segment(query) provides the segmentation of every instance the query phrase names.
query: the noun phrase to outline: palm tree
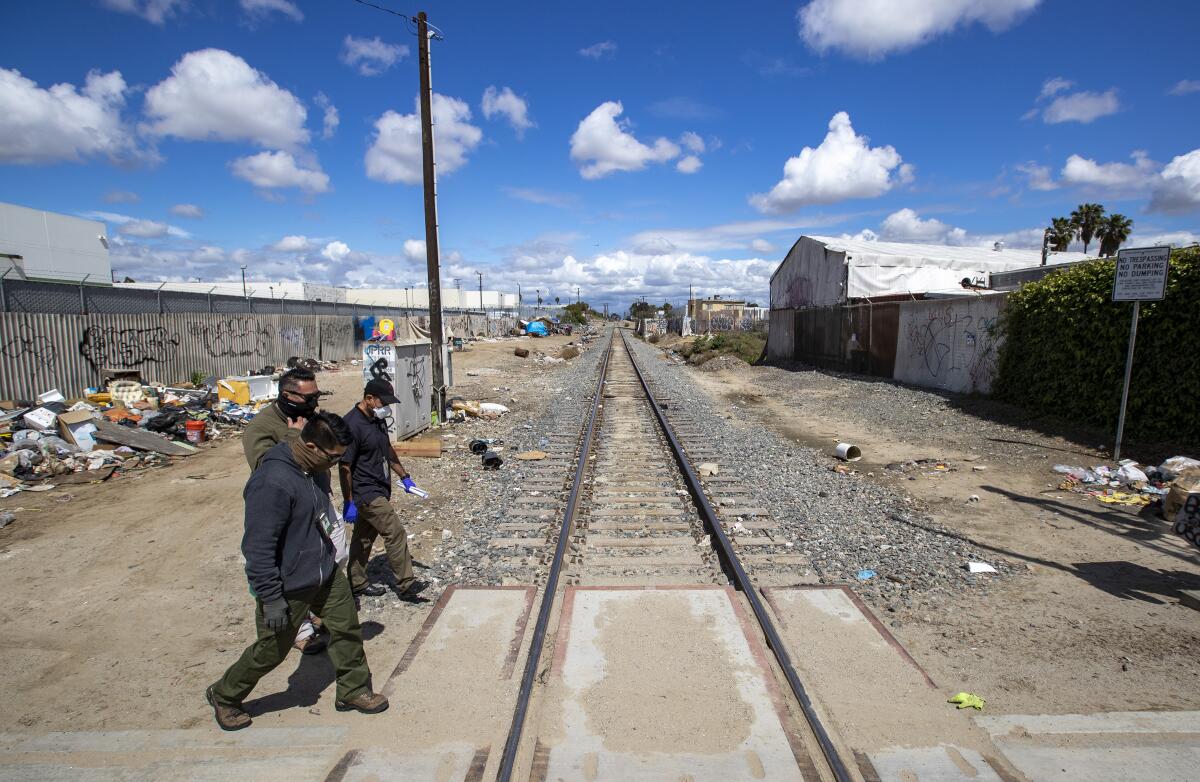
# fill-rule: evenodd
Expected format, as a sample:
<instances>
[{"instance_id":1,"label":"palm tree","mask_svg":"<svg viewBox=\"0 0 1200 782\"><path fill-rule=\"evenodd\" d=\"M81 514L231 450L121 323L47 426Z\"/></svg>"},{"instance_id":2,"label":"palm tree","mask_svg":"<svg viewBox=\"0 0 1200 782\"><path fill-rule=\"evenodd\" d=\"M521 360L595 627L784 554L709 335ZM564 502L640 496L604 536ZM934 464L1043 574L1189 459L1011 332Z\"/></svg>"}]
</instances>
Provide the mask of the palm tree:
<instances>
[{"instance_id":1,"label":"palm tree","mask_svg":"<svg viewBox=\"0 0 1200 782\"><path fill-rule=\"evenodd\" d=\"M1101 204L1084 203L1072 212L1070 218L1077 231L1078 236L1084 245L1084 253L1086 254L1089 243L1096 234L1104 218L1104 208Z\"/></svg>"},{"instance_id":2,"label":"palm tree","mask_svg":"<svg viewBox=\"0 0 1200 782\"><path fill-rule=\"evenodd\" d=\"M1098 226L1097 235L1100 239L1100 256L1111 256L1116 254L1122 243L1128 239L1132 229L1133 221L1122 214L1113 214L1106 217Z\"/></svg>"},{"instance_id":3,"label":"palm tree","mask_svg":"<svg viewBox=\"0 0 1200 782\"><path fill-rule=\"evenodd\" d=\"M1066 252L1075 235L1075 228L1070 219L1060 217L1052 218L1052 224L1050 228L1050 249L1055 252Z\"/></svg>"}]
</instances>

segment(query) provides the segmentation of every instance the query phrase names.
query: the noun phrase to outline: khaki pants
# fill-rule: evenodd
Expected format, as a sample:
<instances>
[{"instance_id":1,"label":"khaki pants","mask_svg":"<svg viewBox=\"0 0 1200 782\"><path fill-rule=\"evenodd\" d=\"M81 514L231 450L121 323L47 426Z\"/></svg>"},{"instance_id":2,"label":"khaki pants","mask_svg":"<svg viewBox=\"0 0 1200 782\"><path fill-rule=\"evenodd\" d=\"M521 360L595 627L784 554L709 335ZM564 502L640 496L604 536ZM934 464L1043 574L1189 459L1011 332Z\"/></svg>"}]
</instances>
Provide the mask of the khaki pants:
<instances>
[{"instance_id":1,"label":"khaki pants","mask_svg":"<svg viewBox=\"0 0 1200 782\"><path fill-rule=\"evenodd\" d=\"M276 634L263 623L263 603L257 599L255 616L258 637L213 687L215 701L225 705L240 706L261 678L280 664L291 650L298 628L306 620L309 610L321 618L330 635L328 654L336 672L337 682L336 700L343 701L359 696L370 687L371 675L366 660L360 622L347 579L337 568L327 583L307 593L287 597L290 625Z\"/></svg>"},{"instance_id":2,"label":"khaki pants","mask_svg":"<svg viewBox=\"0 0 1200 782\"><path fill-rule=\"evenodd\" d=\"M414 581L412 561L407 538L407 531L388 499L384 497L377 497L365 507L359 507L359 516L353 527L349 548L348 576L352 590L360 590L369 584L366 569L376 537L382 536L389 561L401 592Z\"/></svg>"}]
</instances>

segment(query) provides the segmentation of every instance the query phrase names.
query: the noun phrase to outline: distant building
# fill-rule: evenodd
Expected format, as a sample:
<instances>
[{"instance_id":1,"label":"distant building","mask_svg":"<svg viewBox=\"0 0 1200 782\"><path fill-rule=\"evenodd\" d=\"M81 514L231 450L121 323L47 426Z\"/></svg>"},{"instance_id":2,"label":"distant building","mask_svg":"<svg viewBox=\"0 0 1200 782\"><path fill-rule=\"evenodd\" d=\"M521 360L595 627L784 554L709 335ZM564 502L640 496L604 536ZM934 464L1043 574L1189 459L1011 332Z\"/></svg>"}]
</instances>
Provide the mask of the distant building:
<instances>
[{"instance_id":1,"label":"distant building","mask_svg":"<svg viewBox=\"0 0 1200 782\"><path fill-rule=\"evenodd\" d=\"M117 287L157 290L161 286L163 290L230 295L277 299L347 303L368 306L381 306L426 310L428 306L428 292L426 287L396 288L352 288L310 283L247 279L244 294L241 279L234 281L204 282L149 282L117 283ZM462 290L442 288L442 305L444 310L480 310L481 293L477 290ZM488 310L507 309L516 310L518 294L484 290L482 294L483 307ZM542 310L558 310L555 305L543 305Z\"/></svg>"},{"instance_id":2,"label":"distant building","mask_svg":"<svg viewBox=\"0 0 1200 782\"><path fill-rule=\"evenodd\" d=\"M689 298L688 302L687 313L689 317L699 321L709 320L714 316L726 317L736 321L741 321L746 304L745 300L724 299L719 295L715 295L710 298L704 299Z\"/></svg>"},{"instance_id":3,"label":"distant building","mask_svg":"<svg viewBox=\"0 0 1200 782\"><path fill-rule=\"evenodd\" d=\"M0 203L0 274L6 280L37 280L110 285L112 274L105 223L4 203Z\"/></svg>"}]
</instances>

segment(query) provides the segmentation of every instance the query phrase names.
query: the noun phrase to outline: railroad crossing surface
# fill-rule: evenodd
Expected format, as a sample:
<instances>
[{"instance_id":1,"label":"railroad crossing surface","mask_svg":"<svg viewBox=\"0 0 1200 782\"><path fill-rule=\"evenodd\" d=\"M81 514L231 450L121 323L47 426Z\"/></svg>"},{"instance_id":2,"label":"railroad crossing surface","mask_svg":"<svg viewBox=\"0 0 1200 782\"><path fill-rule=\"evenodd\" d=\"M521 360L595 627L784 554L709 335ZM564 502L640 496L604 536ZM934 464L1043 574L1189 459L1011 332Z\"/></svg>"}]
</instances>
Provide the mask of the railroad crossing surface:
<instances>
[{"instance_id":1,"label":"railroad crossing surface","mask_svg":"<svg viewBox=\"0 0 1200 782\"><path fill-rule=\"evenodd\" d=\"M734 465L700 470L710 456L702 442L688 443L688 419L672 413L670 400L657 398L618 332L597 348L606 351L589 407L583 409L578 433L561 433L525 487L519 520L499 528L492 549L505 556L542 565L546 576L529 585L449 587L405 646L372 652L375 685L391 698L391 709L380 716L334 715L327 691L310 715L260 709L250 730L224 735L209 723L187 729L0 735L0 779L41 780L436 780L440 782L596 780L620 781L845 780L913 782L1047 780L1190 780L1200 766L1200 712L1074 715L998 715L955 711L944 692L848 587L815 584L802 555L790 550ZM287 688L283 667L262 684L264 692Z\"/></svg>"}]
</instances>

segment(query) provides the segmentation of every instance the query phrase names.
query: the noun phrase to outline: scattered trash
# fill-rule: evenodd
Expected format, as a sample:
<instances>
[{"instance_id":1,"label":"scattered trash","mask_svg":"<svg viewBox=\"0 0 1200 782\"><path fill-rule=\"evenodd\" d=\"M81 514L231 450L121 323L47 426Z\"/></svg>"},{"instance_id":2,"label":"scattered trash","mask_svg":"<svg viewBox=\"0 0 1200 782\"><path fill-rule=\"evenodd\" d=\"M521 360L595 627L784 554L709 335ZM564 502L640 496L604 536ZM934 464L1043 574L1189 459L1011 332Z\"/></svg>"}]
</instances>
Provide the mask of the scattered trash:
<instances>
[{"instance_id":1,"label":"scattered trash","mask_svg":"<svg viewBox=\"0 0 1200 782\"><path fill-rule=\"evenodd\" d=\"M719 467L717 463L709 462L698 464L697 471L701 477L711 477L719 475Z\"/></svg>"},{"instance_id":2,"label":"scattered trash","mask_svg":"<svg viewBox=\"0 0 1200 782\"><path fill-rule=\"evenodd\" d=\"M977 503L981 501L980 495L975 494L971 494L968 498L967 502L972 503Z\"/></svg>"},{"instance_id":3,"label":"scattered trash","mask_svg":"<svg viewBox=\"0 0 1200 782\"><path fill-rule=\"evenodd\" d=\"M504 440L493 438L482 438L470 441L468 448L474 454L480 455L489 450L489 446L502 444Z\"/></svg>"},{"instance_id":4,"label":"scattered trash","mask_svg":"<svg viewBox=\"0 0 1200 782\"><path fill-rule=\"evenodd\" d=\"M985 700L978 696L967 692L960 692L948 699L947 703L956 704L958 709L972 708L981 711L985 705Z\"/></svg>"},{"instance_id":5,"label":"scattered trash","mask_svg":"<svg viewBox=\"0 0 1200 782\"><path fill-rule=\"evenodd\" d=\"M850 443L838 443L835 449L836 456L845 461L859 461L862 456L860 448Z\"/></svg>"},{"instance_id":6,"label":"scattered trash","mask_svg":"<svg viewBox=\"0 0 1200 782\"><path fill-rule=\"evenodd\" d=\"M482 402L479 406L482 415L493 415L498 416L503 415L509 412L509 408L499 403L487 402Z\"/></svg>"},{"instance_id":7,"label":"scattered trash","mask_svg":"<svg viewBox=\"0 0 1200 782\"><path fill-rule=\"evenodd\" d=\"M971 561L967 563L967 569L969 573L978 574L997 573L996 568L987 563Z\"/></svg>"},{"instance_id":8,"label":"scattered trash","mask_svg":"<svg viewBox=\"0 0 1200 782\"><path fill-rule=\"evenodd\" d=\"M2 511L0 514L0 529L15 521L15 514L8 511Z\"/></svg>"},{"instance_id":9,"label":"scattered trash","mask_svg":"<svg viewBox=\"0 0 1200 782\"><path fill-rule=\"evenodd\" d=\"M503 463L503 460L495 450L486 450L482 455L482 465L485 470L498 470Z\"/></svg>"},{"instance_id":10,"label":"scattered trash","mask_svg":"<svg viewBox=\"0 0 1200 782\"><path fill-rule=\"evenodd\" d=\"M874 578L877 574L874 570L868 569L864 569L857 572L856 578L861 581L865 581Z\"/></svg>"},{"instance_id":11,"label":"scattered trash","mask_svg":"<svg viewBox=\"0 0 1200 782\"><path fill-rule=\"evenodd\" d=\"M1142 470L1138 469L1136 463L1125 463L1117 470L1116 479L1123 484L1131 484L1135 482L1145 482L1149 480L1148 476Z\"/></svg>"},{"instance_id":12,"label":"scattered trash","mask_svg":"<svg viewBox=\"0 0 1200 782\"><path fill-rule=\"evenodd\" d=\"M453 534L451 530L443 528L441 534L441 539L444 541L449 541L453 538Z\"/></svg>"},{"instance_id":13,"label":"scattered trash","mask_svg":"<svg viewBox=\"0 0 1200 782\"><path fill-rule=\"evenodd\" d=\"M528 451L516 454L516 459L524 461L534 461L546 459L547 455L546 451L534 450L532 451Z\"/></svg>"}]
</instances>

